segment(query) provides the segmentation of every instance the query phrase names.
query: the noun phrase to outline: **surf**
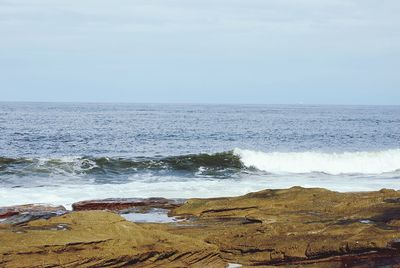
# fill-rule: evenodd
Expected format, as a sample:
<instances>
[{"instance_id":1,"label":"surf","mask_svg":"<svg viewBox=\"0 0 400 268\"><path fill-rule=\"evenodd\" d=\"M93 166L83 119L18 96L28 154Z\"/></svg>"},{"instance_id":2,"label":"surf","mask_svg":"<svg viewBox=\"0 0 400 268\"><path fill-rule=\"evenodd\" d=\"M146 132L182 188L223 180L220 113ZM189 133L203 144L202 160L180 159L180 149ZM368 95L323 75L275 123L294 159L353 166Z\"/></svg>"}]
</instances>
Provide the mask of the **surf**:
<instances>
[{"instance_id":1,"label":"surf","mask_svg":"<svg viewBox=\"0 0 400 268\"><path fill-rule=\"evenodd\" d=\"M400 149L395 149L382 151L368 152L352 152L328 153L311 151L301 152L266 152L249 150L237 148L233 150L234 155L238 156L245 167L252 167L259 170L275 174L284 173L312 173L319 172L333 175L348 174L381 174L391 172L395 172L400 170Z\"/></svg>"}]
</instances>

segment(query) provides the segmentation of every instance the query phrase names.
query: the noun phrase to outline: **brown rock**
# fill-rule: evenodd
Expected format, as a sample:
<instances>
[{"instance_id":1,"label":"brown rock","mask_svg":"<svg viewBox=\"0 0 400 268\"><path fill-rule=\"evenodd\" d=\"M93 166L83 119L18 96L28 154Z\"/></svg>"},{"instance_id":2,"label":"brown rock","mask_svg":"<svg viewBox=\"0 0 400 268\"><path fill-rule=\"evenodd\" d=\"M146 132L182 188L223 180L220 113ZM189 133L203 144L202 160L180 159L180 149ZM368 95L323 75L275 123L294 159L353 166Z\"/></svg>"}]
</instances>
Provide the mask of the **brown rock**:
<instances>
[{"instance_id":1,"label":"brown rock","mask_svg":"<svg viewBox=\"0 0 400 268\"><path fill-rule=\"evenodd\" d=\"M184 235L199 239L218 246L227 261L247 265L265 265L299 263L335 258L336 263L342 256L351 256L352 261L363 254L374 252L374 258L381 256L390 256L391 260L400 261L400 253L397 241L400 241L400 230L397 226L400 218L400 203L393 200L400 200L400 192L392 190L383 190L376 192L350 193L342 193L334 192L323 189L306 189L299 187L295 187L285 190L266 190L239 197L208 199L190 199L183 205L173 210L171 214L176 216L191 215L196 218L183 227L171 225L165 228L170 232Z\"/></svg>"},{"instance_id":2,"label":"brown rock","mask_svg":"<svg viewBox=\"0 0 400 268\"><path fill-rule=\"evenodd\" d=\"M10 217L16 215L17 215L20 213L17 211L8 210L2 211L0 209L0 219L2 219Z\"/></svg>"},{"instance_id":3,"label":"brown rock","mask_svg":"<svg viewBox=\"0 0 400 268\"><path fill-rule=\"evenodd\" d=\"M221 260L217 247L192 238L167 233L154 227L150 228L132 223L113 213L100 211L87 211L85 212L75 212L45 220L32 221L23 226L0 228L0 267L127 267L226 267L226 263Z\"/></svg>"},{"instance_id":4,"label":"brown rock","mask_svg":"<svg viewBox=\"0 0 400 268\"><path fill-rule=\"evenodd\" d=\"M109 198L111 199L96 200L92 200L77 202L72 205L74 211L93 210L105 210L118 211L128 209L136 208L145 210L151 208L155 208L170 209L175 208L183 204L184 200L180 199L151 198Z\"/></svg>"},{"instance_id":5,"label":"brown rock","mask_svg":"<svg viewBox=\"0 0 400 268\"><path fill-rule=\"evenodd\" d=\"M172 205L163 199L114 199L84 202L81 208L117 210L135 208L173 208L169 214L187 219L178 223L165 224L147 223L137 224L128 222L113 213L101 211L91 211L75 212L46 220L32 221L23 225L0 225L0 266L10 267L31 266L38 263L42 266L72 266L95 267L109 266L160 267L223 267L227 263L239 263L245 266L259 266L282 265L293 267L400 267L400 192L386 189L377 192L345 193L334 192L323 189L307 189L299 187L283 190L266 190L238 197L205 199L191 199L181 205L177 203Z\"/></svg>"}]
</instances>

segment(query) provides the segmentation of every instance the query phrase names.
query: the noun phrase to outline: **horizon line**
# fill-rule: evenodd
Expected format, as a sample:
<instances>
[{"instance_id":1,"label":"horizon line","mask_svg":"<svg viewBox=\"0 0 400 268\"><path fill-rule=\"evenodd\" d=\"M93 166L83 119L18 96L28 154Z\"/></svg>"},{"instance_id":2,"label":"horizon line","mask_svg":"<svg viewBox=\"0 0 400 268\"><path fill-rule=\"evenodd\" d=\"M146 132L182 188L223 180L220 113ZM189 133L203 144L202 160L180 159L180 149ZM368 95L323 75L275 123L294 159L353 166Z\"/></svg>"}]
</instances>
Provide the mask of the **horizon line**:
<instances>
[{"instance_id":1,"label":"horizon line","mask_svg":"<svg viewBox=\"0 0 400 268\"><path fill-rule=\"evenodd\" d=\"M206 106L218 105L232 106L236 105L255 106L263 105L276 106L400 106L400 104L373 104L357 103L353 104L335 103L260 103L252 103L220 102L158 102L149 102L111 101L36 101L14 100L0 100L0 103L26 103L39 104L43 103L52 104L50 103L57 104L137 104L160 105L202 105Z\"/></svg>"}]
</instances>

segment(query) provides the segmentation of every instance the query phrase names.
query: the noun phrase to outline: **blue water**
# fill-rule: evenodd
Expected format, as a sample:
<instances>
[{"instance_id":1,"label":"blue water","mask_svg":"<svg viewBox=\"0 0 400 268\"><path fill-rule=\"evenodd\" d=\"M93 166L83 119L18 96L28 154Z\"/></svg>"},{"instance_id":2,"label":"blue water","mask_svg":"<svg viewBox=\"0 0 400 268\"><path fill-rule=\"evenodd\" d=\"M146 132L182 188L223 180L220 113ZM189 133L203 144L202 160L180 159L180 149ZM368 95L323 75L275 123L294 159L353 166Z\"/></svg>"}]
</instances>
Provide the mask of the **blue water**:
<instances>
[{"instance_id":1,"label":"blue water","mask_svg":"<svg viewBox=\"0 0 400 268\"><path fill-rule=\"evenodd\" d=\"M400 147L400 107L358 106L283 106L251 105L183 105L139 104L84 104L32 103L0 103L0 155L10 157L41 157L81 155L137 157L146 156L194 154L202 152L220 152L238 148L266 151L304 151L315 150L328 152L386 150Z\"/></svg>"},{"instance_id":2,"label":"blue water","mask_svg":"<svg viewBox=\"0 0 400 268\"><path fill-rule=\"evenodd\" d=\"M78 199L127 196L172 196L177 197L234 195L270 187L289 187L295 185L327 187L336 190L368 190L386 187L400 188L400 106L326 106L250 105L98 104L52 103L0 103L0 205L19 202L47 202L68 204ZM18 200L12 195L21 195Z\"/></svg>"}]
</instances>

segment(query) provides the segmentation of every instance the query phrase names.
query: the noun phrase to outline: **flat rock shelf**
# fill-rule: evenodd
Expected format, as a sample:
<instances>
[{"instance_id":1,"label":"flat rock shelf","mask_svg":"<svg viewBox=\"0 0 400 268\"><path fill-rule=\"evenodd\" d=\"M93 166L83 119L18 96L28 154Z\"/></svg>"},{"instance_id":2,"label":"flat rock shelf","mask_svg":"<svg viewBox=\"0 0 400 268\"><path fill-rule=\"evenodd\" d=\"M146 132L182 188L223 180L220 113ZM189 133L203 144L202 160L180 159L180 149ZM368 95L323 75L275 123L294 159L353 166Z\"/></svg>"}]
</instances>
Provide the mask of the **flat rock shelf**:
<instances>
[{"instance_id":1,"label":"flat rock shelf","mask_svg":"<svg viewBox=\"0 0 400 268\"><path fill-rule=\"evenodd\" d=\"M103 267L247 267L251 266L336 267L397 267L400 263L400 192L388 189L372 192L340 193L320 188L294 188L279 190L265 190L238 197L178 200L157 198L145 199L113 199L85 201L74 204L73 209L81 211L67 211L61 207L49 207L36 205L0 208L0 267Z\"/></svg>"}]
</instances>

